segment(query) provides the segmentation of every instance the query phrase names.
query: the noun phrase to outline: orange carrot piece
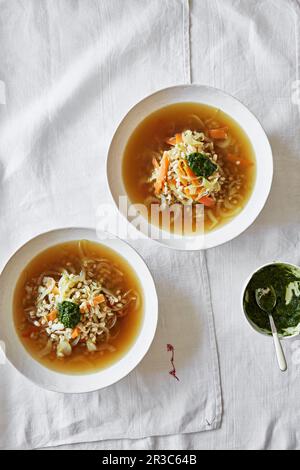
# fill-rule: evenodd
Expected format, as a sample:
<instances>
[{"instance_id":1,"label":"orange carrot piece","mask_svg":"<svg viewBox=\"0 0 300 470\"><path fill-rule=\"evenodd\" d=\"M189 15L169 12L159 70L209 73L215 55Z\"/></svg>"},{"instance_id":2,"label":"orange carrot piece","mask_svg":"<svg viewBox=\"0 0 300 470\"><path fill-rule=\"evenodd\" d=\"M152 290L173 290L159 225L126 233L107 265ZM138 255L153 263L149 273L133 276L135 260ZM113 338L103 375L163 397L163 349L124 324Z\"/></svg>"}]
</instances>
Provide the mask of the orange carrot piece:
<instances>
[{"instance_id":1,"label":"orange carrot piece","mask_svg":"<svg viewBox=\"0 0 300 470\"><path fill-rule=\"evenodd\" d=\"M156 181L154 186L155 190L155 193L158 194L161 190L163 183L167 175L169 166L169 161L168 157L165 152L164 154L160 164L159 173Z\"/></svg>"},{"instance_id":2,"label":"orange carrot piece","mask_svg":"<svg viewBox=\"0 0 300 470\"><path fill-rule=\"evenodd\" d=\"M189 177L193 182L193 185L196 186L200 186L199 178L196 175L191 169L188 165L186 161L184 161L183 164L185 175ZM184 186L185 185L189 184L189 183L186 178Z\"/></svg>"},{"instance_id":3,"label":"orange carrot piece","mask_svg":"<svg viewBox=\"0 0 300 470\"><path fill-rule=\"evenodd\" d=\"M215 205L215 202L211 197L207 196L202 196L204 197L200 198L198 202L202 204L207 207L211 207Z\"/></svg>"},{"instance_id":4,"label":"orange carrot piece","mask_svg":"<svg viewBox=\"0 0 300 470\"><path fill-rule=\"evenodd\" d=\"M177 168L178 176L180 181L183 186L187 186L188 184L188 182L186 178L186 174L183 170L179 164Z\"/></svg>"},{"instance_id":5,"label":"orange carrot piece","mask_svg":"<svg viewBox=\"0 0 300 470\"><path fill-rule=\"evenodd\" d=\"M78 337L80 332L78 328L76 326L73 330L72 335L71 333L71 338L74 339Z\"/></svg>"},{"instance_id":6,"label":"orange carrot piece","mask_svg":"<svg viewBox=\"0 0 300 470\"><path fill-rule=\"evenodd\" d=\"M166 142L167 143L170 145L175 146L177 144L182 143L183 139L182 141L182 133L176 133L175 136L172 137L167 139Z\"/></svg>"},{"instance_id":7,"label":"orange carrot piece","mask_svg":"<svg viewBox=\"0 0 300 470\"><path fill-rule=\"evenodd\" d=\"M196 175L188 165L187 162L184 162L184 169L187 176L188 176L192 179L198 180L198 177Z\"/></svg>"},{"instance_id":8,"label":"orange carrot piece","mask_svg":"<svg viewBox=\"0 0 300 470\"><path fill-rule=\"evenodd\" d=\"M105 296L102 294L99 295L95 297L94 297L93 301L94 305L97 305L101 303L105 302Z\"/></svg>"},{"instance_id":9,"label":"orange carrot piece","mask_svg":"<svg viewBox=\"0 0 300 470\"><path fill-rule=\"evenodd\" d=\"M183 139L182 141L182 133L177 133L176 132L175 137L176 144L182 143Z\"/></svg>"},{"instance_id":10,"label":"orange carrot piece","mask_svg":"<svg viewBox=\"0 0 300 470\"><path fill-rule=\"evenodd\" d=\"M174 178L170 180L168 184L170 185L168 186L175 186L176 188L176 181Z\"/></svg>"},{"instance_id":11,"label":"orange carrot piece","mask_svg":"<svg viewBox=\"0 0 300 470\"><path fill-rule=\"evenodd\" d=\"M52 291L53 294L58 295L59 294L59 290L57 286L55 286Z\"/></svg>"},{"instance_id":12,"label":"orange carrot piece","mask_svg":"<svg viewBox=\"0 0 300 470\"><path fill-rule=\"evenodd\" d=\"M210 129L208 132L210 137L214 139L226 139L227 137L228 127L222 127L224 128Z\"/></svg>"},{"instance_id":13,"label":"orange carrot piece","mask_svg":"<svg viewBox=\"0 0 300 470\"><path fill-rule=\"evenodd\" d=\"M54 321L57 317L57 312L58 314L57 310L54 310L50 312L47 316L47 320L50 321Z\"/></svg>"}]
</instances>

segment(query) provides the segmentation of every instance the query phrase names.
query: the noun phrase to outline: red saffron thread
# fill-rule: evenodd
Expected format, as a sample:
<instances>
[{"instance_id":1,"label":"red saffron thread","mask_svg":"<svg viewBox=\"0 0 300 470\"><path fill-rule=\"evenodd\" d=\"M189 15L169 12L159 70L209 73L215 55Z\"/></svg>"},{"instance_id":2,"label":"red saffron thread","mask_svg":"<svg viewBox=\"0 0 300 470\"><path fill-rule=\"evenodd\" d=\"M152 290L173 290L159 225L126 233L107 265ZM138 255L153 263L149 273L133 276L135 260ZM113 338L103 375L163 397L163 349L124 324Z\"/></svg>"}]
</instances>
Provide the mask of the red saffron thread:
<instances>
[{"instance_id":1,"label":"red saffron thread","mask_svg":"<svg viewBox=\"0 0 300 470\"><path fill-rule=\"evenodd\" d=\"M171 356L170 361L172 366L172 370L168 372L170 373L169 374L173 376L178 382L179 380L179 379L176 374L175 362L174 361L175 351L174 347L170 344L167 344L167 351L170 352L171 352Z\"/></svg>"}]
</instances>

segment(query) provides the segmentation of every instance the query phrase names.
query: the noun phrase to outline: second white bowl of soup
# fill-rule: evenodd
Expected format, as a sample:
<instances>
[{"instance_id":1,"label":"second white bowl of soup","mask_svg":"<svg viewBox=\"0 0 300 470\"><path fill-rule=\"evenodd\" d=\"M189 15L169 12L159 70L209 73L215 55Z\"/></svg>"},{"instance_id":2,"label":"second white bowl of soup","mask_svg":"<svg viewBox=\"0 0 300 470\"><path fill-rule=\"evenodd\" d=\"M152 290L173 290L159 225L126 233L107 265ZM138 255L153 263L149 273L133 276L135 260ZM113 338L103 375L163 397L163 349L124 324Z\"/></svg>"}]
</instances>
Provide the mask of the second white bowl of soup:
<instances>
[{"instance_id":1,"label":"second white bowl of soup","mask_svg":"<svg viewBox=\"0 0 300 470\"><path fill-rule=\"evenodd\" d=\"M150 346L156 330L158 305L155 287L150 272L142 259L129 245L117 238L101 233L101 240L93 229L71 228L52 231L34 238L17 251L7 264L0 277L0 338L5 345L7 358L21 373L40 386L55 391L67 393L87 392L108 386L124 377L140 362Z\"/></svg>"},{"instance_id":2,"label":"second white bowl of soup","mask_svg":"<svg viewBox=\"0 0 300 470\"><path fill-rule=\"evenodd\" d=\"M172 248L190 250L210 248L230 240L244 231L255 219L264 206L270 190L273 172L272 152L266 134L255 116L240 102L228 94L211 87L191 85L174 87L159 91L143 100L130 110L119 126L112 140L107 159L107 174L109 187L114 201L123 215L143 233ZM120 202L120 196L127 197L130 209ZM139 224L136 217L138 213L143 215L143 222Z\"/></svg>"}]
</instances>

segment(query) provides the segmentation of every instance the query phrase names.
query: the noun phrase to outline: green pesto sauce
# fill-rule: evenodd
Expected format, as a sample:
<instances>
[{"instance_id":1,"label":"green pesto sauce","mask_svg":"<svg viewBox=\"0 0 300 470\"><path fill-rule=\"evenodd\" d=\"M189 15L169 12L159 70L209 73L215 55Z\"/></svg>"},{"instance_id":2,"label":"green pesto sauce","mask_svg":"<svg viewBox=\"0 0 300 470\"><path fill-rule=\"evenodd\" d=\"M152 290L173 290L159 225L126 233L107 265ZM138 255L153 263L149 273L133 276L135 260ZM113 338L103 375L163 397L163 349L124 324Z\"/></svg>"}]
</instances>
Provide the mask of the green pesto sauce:
<instances>
[{"instance_id":1,"label":"green pesto sauce","mask_svg":"<svg viewBox=\"0 0 300 470\"><path fill-rule=\"evenodd\" d=\"M255 293L255 289L267 286L273 286L277 299L276 305L272 312L273 318L279 334L285 336L295 334L297 332L292 330L300 325L300 269L297 269L290 265L279 263L275 263L261 269L253 275L247 286L244 296L243 302L245 311L249 319L261 329L270 334L271 333L268 315L259 308L256 302Z\"/></svg>"}]
</instances>

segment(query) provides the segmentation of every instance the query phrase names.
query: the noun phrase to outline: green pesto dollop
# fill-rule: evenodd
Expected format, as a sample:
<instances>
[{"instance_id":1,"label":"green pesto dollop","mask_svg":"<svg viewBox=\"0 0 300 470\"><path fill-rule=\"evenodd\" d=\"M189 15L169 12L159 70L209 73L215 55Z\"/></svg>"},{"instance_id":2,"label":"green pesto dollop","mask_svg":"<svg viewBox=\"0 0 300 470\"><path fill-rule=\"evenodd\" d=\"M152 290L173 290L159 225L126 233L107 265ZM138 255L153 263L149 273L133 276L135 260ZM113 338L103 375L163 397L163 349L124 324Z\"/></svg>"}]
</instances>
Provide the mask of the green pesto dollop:
<instances>
[{"instance_id":1,"label":"green pesto dollop","mask_svg":"<svg viewBox=\"0 0 300 470\"><path fill-rule=\"evenodd\" d=\"M63 301L62 303L58 304L58 317L59 321L63 324L65 328L75 328L76 326L80 321L81 317L79 305L69 301Z\"/></svg>"},{"instance_id":2,"label":"green pesto dollop","mask_svg":"<svg viewBox=\"0 0 300 470\"><path fill-rule=\"evenodd\" d=\"M270 334L271 333L268 314L262 311L257 304L255 294L256 289L266 286L272 286L275 290L277 301L272 313L279 335L286 336L292 335L300 331L300 270L288 264L279 263L275 263L264 267L253 275L246 288L243 301L244 305L244 309L249 319L261 329Z\"/></svg>"},{"instance_id":3,"label":"green pesto dollop","mask_svg":"<svg viewBox=\"0 0 300 470\"><path fill-rule=\"evenodd\" d=\"M200 153L194 152L196 153L188 154L187 159L188 165L193 172L194 172L196 176L201 177L207 178L211 176L217 169L218 167L207 155Z\"/></svg>"}]
</instances>

